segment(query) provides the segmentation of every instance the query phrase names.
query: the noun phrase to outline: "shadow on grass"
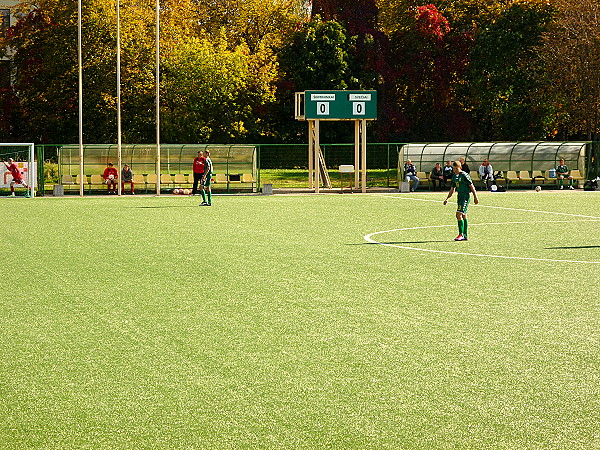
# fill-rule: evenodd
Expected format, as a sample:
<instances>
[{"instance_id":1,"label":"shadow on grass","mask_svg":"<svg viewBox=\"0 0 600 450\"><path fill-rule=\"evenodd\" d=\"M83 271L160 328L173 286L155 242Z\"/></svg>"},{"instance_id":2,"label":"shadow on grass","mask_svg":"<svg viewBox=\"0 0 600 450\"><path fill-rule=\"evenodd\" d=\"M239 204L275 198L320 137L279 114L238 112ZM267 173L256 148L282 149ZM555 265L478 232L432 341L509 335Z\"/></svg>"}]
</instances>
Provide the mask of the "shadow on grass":
<instances>
[{"instance_id":1,"label":"shadow on grass","mask_svg":"<svg viewBox=\"0 0 600 450\"><path fill-rule=\"evenodd\" d=\"M439 243L450 242L450 240L426 240L422 241L411 241L391 242L381 242L381 244L397 245L406 244L420 244L435 243Z\"/></svg>"},{"instance_id":2,"label":"shadow on grass","mask_svg":"<svg viewBox=\"0 0 600 450\"><path fill-rule=\"evenodd\" d=\"M136 206L131 208L138 209L154 209L175 208L196 208L199 206L197 205L164 205L160 206ZM127 210L131 207L126 207Z\"/></svg>"},{"instance_id":3,"label":"shadow on grass","mask_svg":"<svg viewBox=\"0 0 600 450\"><path fill-rule=\"evenodd\" d=\"M439 243L443 243L452 242L449 240L427 240L425 241L414 241L392 242L366 242L358 244L346 244L349 245L366 245L364 244L371 245L393 245L412 244L416 244Z\"/></svg>"},{"instance_id":4,"label":"shadow on grass","mask_svg":"<svg viewBox=\"0 0 600 450\"><path fill-rule=\"evenodd\" d=\"M586 246L571 246L553 247L549 247L545 249L550 249L554 250L555 249L585 249L600 248L600 245L590 245Z\"/></svg>"}]
</instances>

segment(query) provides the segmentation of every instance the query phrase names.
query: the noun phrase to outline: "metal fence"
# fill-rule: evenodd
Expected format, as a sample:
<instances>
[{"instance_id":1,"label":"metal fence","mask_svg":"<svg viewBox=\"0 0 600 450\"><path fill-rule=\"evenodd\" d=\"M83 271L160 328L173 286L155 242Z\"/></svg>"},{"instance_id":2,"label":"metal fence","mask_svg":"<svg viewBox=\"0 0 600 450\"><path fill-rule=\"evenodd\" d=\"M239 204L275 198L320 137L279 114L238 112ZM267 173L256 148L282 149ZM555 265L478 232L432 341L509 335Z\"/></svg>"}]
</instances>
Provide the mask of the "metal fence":
<instances>
[{"instance_id":1,"label":"metal fence","mask_svg":"<svg viewBox=\"0 0 600 450\"><path fill-rule=\"evenodd\" d=\"M260 153L260 167L264 169L290 169L294 168L307 169L308 165L308 144L263 144L258 146ZM367 166L371 169L392 169L397 168L398 154L404 143L368 143L367 148ZM320 144L327 167L331 169L336 169L341 165L354 163L354 143L346 144Z\"/></svg>"},{"instance_id":2,"label":"metal fence","mask_svg":"<svg viewBox=\"0 0 600 450\"><path fill-rule=\"evenodd\" d=\"M488 158L496 170L546 170L555 168L560 158L564 158L570 168L579 170L589 179L600 176L600 142L561 142L544 141L540 142L450 143L367 143L367 166L368 170L385 169L389 174L407 159L411 159L419 171L429 172L437 163L464 157L476 170L484 158ZM308 144L262 144L241 146L225 145L186 145L162 144L161 149L161 173L190 173L193 159L198 149L210 148L215 164L215 171L230 174L251 172L260 186L260 169L308 169ZM77 145L39 145L37 149L37 160L43 162L46 154L56 155L60 174L78 174L79 158ZM153 173L155 169L155 145L123 145L123 163L127 162L139 173ZM85 174L101 173L108 161L116 159L117 146L105 144L96 146L85 145ZM354 163L354 143L338 144L321 144L327 168L335 170L341 165ZM44 186L43 164L38 164L39 185Z\"/></svg>"}]
</instances>

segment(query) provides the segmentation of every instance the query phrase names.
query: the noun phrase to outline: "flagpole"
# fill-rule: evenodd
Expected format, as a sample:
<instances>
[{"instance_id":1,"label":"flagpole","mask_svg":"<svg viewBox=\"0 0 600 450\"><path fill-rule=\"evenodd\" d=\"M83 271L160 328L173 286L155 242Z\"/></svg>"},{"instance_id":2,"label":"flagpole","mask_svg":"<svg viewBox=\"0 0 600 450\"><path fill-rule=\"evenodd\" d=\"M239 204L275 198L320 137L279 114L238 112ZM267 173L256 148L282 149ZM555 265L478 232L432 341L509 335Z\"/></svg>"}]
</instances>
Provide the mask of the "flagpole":
<instances>
[{"instance_id":1,"label":"flagpole","mask_svg":"<svg viewBox=\"0 0 600 450\"><path fill-rule=\"evenodd\" d=\"M78 102L79 138L79 161L80 169L79 167L80 181L80 196L83 197L84 193L84 184L85 180L84 169L83 131L83 97L82 74L82 0L78 0L78 93L79 97Z\"/></svg>"},{"instance_id":2,"label":"flagpole","mask_svg":"<svg viewBox=\"0 0 600 450\"><path fill-rule=\"evenodd\" d=\"M117 56L116 54L117 62L117 134L118 156L118 177L122 177L122 139L121 116L121 41L120 18L120 0L116 0L116 7L117 31ZM117 177L117 185L118 183L117 192L120 197L122 194L122 180Z\"/></svg>"},{"instance_id":3,"label":"flagpole","mask_svg":"<svg viewBox=\"0 0 600 450\"><path fill-rule=\"evenodd\" d=\"M160 195L160 161L161 157L160 138L160 0L156 0L156 7L155 5L156 13L156 164L157 182L156 187L157 191L157 195Z\"/></svg>"}]
</instances>

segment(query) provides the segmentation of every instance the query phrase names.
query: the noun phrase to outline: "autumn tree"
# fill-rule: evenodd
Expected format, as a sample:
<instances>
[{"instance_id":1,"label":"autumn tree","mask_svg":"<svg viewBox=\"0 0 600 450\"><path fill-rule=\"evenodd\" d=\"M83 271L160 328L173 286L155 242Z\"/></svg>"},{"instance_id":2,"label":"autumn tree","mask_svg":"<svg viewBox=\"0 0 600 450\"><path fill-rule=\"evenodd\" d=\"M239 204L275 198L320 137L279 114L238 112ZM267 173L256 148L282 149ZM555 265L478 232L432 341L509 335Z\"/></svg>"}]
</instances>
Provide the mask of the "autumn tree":
<instances>
[{"instance_id":1,"label":"autumn tree","mask_svg":"<svg viewBox=\"0 0 600 450\"><path fill-rule=\"evenodd\" d=\"M161 20L162 112L165 128L164 139L172 142L208 140L227 141L259 138L265 131L261 118L272 99L274 73L276 69L273 52L263 41L265 37L254 40L252 51L241 35L225 33L222 29L207 30L201 26L198 15L198 2L191 0L162 0L161 5ZM23 14L3 44L14 49L15 83L11 99L31 134L29 138L36 142L72 142L77 140L77 17L76 4L50 0L20 2L19 7ZM153 142L155 138L155 13L153 0L120 0L121 22L121 78L123 142ZM84 142L115 142L117 97L116 74L116 26L115 1L90 0L85 2L83 20L83 64ZM268 35L284 24L271 22ZM266 13L275 7L273 2L263 2Z\"/></svg>"},{"instance_id":2,"label":"autumn tree","mask_svg":"<svg viewBox=\"0 0 600 450\"><path fill-rule=\"evenodd\" d=\"M248 139L259 140L264 128L257 109L273 100L273 88L272 79L276 73L275 66L270 60L270 52L260 50L251 55L246 45L240 45L231 50L224 32L216 41L191 37L181 41L165 54L163 89L163 134L166 141L195 143L200 142L240 142Z\"/></svg>"},{"instance_id":3,"label":"autumn tree","mask_svg":"<svg viewBox=\"0 0 600 450\"><path fill-rule=\"evenodd\" d=\"M536 48L542 43L542 36L551 22L553 15L552 9L545 2L512 2L507 5L499 5L475 30L473 49L470 54L468 85L473 117L478 122L478 131L474 138L481 140L533 140L545 138L549 130L550 100L547 96L547 81L543 63Z\"/></svg>"},{"instance_id":4,"label":"autumn tree","mask_svg":"<svg viewBox=\"0 0 600 450\"><path fill-rule=\"evenodd\" d=\"M546 70L553 81L550 87L557 98L555 119L556 127L554 132L563 138L574 135L597 141L600 130L600 30L598 24L600 17L600 4L593 0L557 0L553 3L557 9L556 21L544 36L544 42L541 51Z\"/></svg>"},{"instance_id":5,"label":"autumn tree","mask_svg":"<svg viewBox=\"0 0 600 450\"><path fill-rule=\"evenodd\" d=\"M385 126L390 127L387 134L395 140L454 140L468 138L472 132L470 120L458 91L464 80L472 38L472 33L454 29L444 13L432 4L415 6L413 2L395 2L382 9L382 27L389 37L391 50L387 55L386 60L391 69L384 79L387 86L389 117Z\"/></svg>"},{"instance_id":6,"label":"autumn tree","mask_svg":"<svg viewBox=\"0 0 600 450\"><path fill-rule=\"evenodd\" d=\"M39 10L23 11L22 19L9 29L3 41L3 46L11 51L14 71L11 93L5 93L12 96L12 106L20 112L19 120L28 125L19 129L19 140L27 139L36 142L48 142L60 136L73 136L76 129L70 125L77 122L75 92L70 88L76 81L76 74L73 70L74 59L69 52L75 48L67 37L71 31L77 34L74 25L69 19L74 11L69 6L58 9L53 16Z\"/></svg>"},{"instance_id":7,"label":"autumn tree","mask_svg":"<svg viewBox=\"0 0 600 450\"><path fill-rule=\"evenodd\" d=\"M200 2L196 2L196 17L200 28L212 35L218 36L221 30L226 30L230 42L234 45L246 44L251 52L257 51L261 45L267 47L278 43L285 31L296 24L302 18L306 17L307 11L305 0L246 0L242 2L237 0L207 0Z\"/></svg>"}]
</instances>

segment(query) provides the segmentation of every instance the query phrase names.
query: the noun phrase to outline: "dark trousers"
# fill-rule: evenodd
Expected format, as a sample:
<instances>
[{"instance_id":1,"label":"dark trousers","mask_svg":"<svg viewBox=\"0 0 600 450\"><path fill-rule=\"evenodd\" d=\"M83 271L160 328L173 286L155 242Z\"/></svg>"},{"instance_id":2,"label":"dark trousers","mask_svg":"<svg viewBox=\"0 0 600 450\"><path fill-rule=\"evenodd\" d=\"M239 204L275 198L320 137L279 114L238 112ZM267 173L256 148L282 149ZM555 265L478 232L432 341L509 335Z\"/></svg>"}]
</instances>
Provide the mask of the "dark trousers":
<instances>
[{"instance_id":1,"label":"dark trousers","mask_svg":"<svg viewBox=\"0 0 600 450\"><path fill-rule=\"evenodd\" d=\"M197 191L198 184L202 178L203 174L204 173L198 173L194 172L194 180L193 184L192 195L194 195L198 192Z\"/></svg>"},{"instance_id":2,"label":"dark trousers","mask_svg":"<svg viewBox=\"0 0 600 450\"><path fill-rule=\"evenodd\" d=\"M432 185L434 190L437 189L441 190L442 189L444 188L445 184L441 178L431 178Z\"/></svg>"},{"instance_id":3,"label":"dark trousers","mask_svg":"<svg viewBox=\"0 0 600 450\"><path fill-rule=\"evenodd\" d=\"M481 179L482 185L483 185L485 189L490 189L490 188L493 183L493 181L490 176L486 174Z\"/></svg>"}]
</instances>

